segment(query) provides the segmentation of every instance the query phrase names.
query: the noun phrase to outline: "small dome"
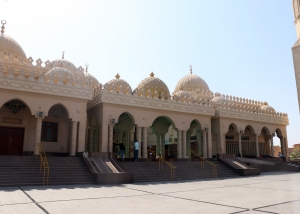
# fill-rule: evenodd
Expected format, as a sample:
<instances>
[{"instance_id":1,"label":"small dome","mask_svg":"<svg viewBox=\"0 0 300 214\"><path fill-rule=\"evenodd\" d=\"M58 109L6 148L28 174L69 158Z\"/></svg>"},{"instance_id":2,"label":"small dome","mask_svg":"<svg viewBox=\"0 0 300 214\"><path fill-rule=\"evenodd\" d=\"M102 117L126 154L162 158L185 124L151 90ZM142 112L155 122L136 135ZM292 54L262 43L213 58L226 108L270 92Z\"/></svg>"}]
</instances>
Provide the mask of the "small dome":
<instances>
[{"instance_id":1,"label":"small dome","mask_svg":"<svg viewBox=\"0 0 300 214\"><path fill-rule=\"evenodd\" d=\"M265 111L276 112L274 108L270 106L269 106L267 102L264 102L264 105L261 106L260 109Z\"/></svg>"},{"instance_id":2,"label":"small dome","mask_svg":"<svg viewBox=\"0 0 300 214\"><path fill-rule=\"evenodd\" d=\"M175 91L172 95L174 101L175 99L178 103L178 101L190 103L194 98L192 97L194 96L190 95L192 94L186 91L181 90L176 92Z\"/></svg>"},{"instance_id":3,"label":"small dome","mask_svg":"<svg viewBox=\"0 0 300 214\"><path fill-rule=\"evenodd\" d=\"M132 93L132 91L131 87L125 80L121 79L120 78L119 74L118 73L115 77L117 78L111 80L104 85L104 88L108 90L110 92L114 91L113 90L118 93L121 91L122 91L125 93L123 94ZM121 89L122 88L124 89Z\"/></svg>"},{"instance_id":4,"label":"small dome","mask_svg":"<svg viewBox=\"0 0 300 214\"><path fill-rule=\"evenodd\" d=\"M92 75L88 73L84 73L86 84L86 85L91 87L92 88L93 88L99 85L99 81Z\"/></svg>"},{"instance_id":5,"label":"small dome","mask_svg":"<svg viewBox=\"0 0 300 214\"><path fill-rule=\"evenodd\" d=\"M2 52L7 55L11 55L18 58L22 59L26 59L27 58L25 54L25 53L22 48L15 40L8 36L4 34L0 34L0 52Z\"/></svg>"},{"instance_id":6,"label":"small dome","mask_svg":"<svg viewBox=\"0 0 300 214\"><path fill-rule=\"evenodd\" d=\"M163 81L156 77L154 77L154 73L152 72L149 77L146 78L139 83L135 90L135 91L140 97L143 94L148 97L149 96L149 92L151 93L150 95L152 98L156 97L156 93L160 98L162 93L164 94L166 99L167 99L170 97L170 93L168 88L166 84Z\"/></svg>"},{"instance_id":7,"label":"small dome","mask_svg":"<svg viewBox=\"0 0 300 214\"><path fill-rule=\"evenodd\" d=\"M57 60L53 60L50 64L49 63L50 69L55 67L59 67L64 68L72 72L73 73L77 73L77 70L74 64L71 62L67 60L63 59L55 59Z\"/></svg>"},{"instance_id":8,"label":"small dome","mask_svg":"<svg viewBox=\"0 0 300 214\"><path fill-rule=\"evenodd\" d=\"M45 77L47 81L51 80L55 83L57 83L61 82L65 84L73 84L74 80L74 77L72 73L68 70L64 68L58 67L56 67L51 69L46 73Z\"/></svg>"},{"instance_id":9,"label":"small dome","mask_svg":"<svg viewBox=\"0 0 300 214\"><path fill-rule=\"evenodd\" d=\"M203 79L196 75L192 73L192 68L190 65L190 74L182 78L177 84L174 90L174 92L181 90L188 91L202 90L206 90L209 91L209 88L207 84Z\"/></svg>"},{"instance_id":10,"label":"small dome","mask_svg":"<svg viewBox=\"0 0 300 214\"><path fill-rule=\"evenodd\" d=\"M227 102L227 101L223 96L222 97L220 93L215 93L215 97L211 100L211 102L213 106L218 106L222 104L223 103Z\"/></svg>"}]
</instances>

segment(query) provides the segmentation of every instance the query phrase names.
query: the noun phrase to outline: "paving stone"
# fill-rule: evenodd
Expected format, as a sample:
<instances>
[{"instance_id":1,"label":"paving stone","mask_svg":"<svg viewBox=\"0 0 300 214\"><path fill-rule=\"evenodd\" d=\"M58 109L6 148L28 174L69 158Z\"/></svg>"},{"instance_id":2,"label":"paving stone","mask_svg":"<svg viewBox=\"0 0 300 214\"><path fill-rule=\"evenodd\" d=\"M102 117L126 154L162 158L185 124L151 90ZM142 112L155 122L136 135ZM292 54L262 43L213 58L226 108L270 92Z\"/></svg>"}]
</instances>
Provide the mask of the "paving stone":
<instances>
[{"instance_id":1,"label":"paving stone","mask_svg":"<svg viewBox=\"0 0 300 214\"><path fill-rule=\"evenodd\" d=\"M145 214L160 213L182 213L227 214L231 213L254 214L270 213L291 214L298 214L300 209L300 197L299 190L300 173L284 173L264 173L260 176L235 178L176 182L162 182L140 183L110 186L88 185L77 185L41 187L42 186L14 188L0 188L0 213L10 213L14 214L33 213L111 213L141 213Z\"/></svg>"}]
</instances>

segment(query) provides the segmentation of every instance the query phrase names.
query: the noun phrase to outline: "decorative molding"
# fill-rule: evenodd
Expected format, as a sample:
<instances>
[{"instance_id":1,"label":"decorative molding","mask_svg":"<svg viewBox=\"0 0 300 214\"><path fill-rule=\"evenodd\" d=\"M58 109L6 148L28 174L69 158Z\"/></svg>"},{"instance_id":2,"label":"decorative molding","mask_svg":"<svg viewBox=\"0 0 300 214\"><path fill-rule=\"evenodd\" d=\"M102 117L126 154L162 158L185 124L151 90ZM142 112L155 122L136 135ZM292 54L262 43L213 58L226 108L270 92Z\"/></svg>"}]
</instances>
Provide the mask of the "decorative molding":
<instances>
[{"instance_id":1,"label":"decorative molding","mask_svg":"<svg viewBox=\"0 0 300 214\"><path fill-rule=\"evenodd\" d=\"M19 91L7 89L2 89L0 86L0 93L7 93L12 94L14 95L19 94L27 96L33 96L39 98L56 98L57 100L58 96L56 95L50 95L40 94L29 92ZM64 100L68 100L78 102L86 103L87 101L80 98L64 97L59 97ZM13 98L17 98L16 96ZM59 103L59 100L58 101Z\"/></svg>"},{"instance_id":2,"label":"decorative molding","mask_svg":"<svg viewBox=\"0 0 300 214\"><path fill-rule=\"evenodd\" d=\"M232 118L237 119L254 121L259 122L267 123L271 123L285 125L285 126L289 124L289 122L288 118L280 117L276 117L267 115L259 114L255 114L247 112L239 112L235 111L235 112L230 110L220 109L219 112L219 116L222 117Z\"/></svg>"},{"instance_id":3,"label":"decorative molding","mask_svg":"<svg viewBox=\"0 0 300 214\"><path fill-rule=\"evenodd\" d=\"M5 123L20 124L22 124L22 119L12 118L6 118L4 116L2 122Z\"/></svg>"},{"instance_id":4,"label":"decorative molding","mask_svg":"<svg viewBox=\"0 0 300 214\"><path fill-rule=\"evenodd\" d=\"M63 83L54 84L50 84L46 82L38 80L27 79L27 80L22 79L18 79L9 76L3 77L0 76L0 88L5 89L15 90L27 92L31 92L35 93L53 95L57 96L70 97L89 100L92 99L93 95L92 89L88 88L84 89L85 88L65 86Z\"/></svg>"}]
</instances>

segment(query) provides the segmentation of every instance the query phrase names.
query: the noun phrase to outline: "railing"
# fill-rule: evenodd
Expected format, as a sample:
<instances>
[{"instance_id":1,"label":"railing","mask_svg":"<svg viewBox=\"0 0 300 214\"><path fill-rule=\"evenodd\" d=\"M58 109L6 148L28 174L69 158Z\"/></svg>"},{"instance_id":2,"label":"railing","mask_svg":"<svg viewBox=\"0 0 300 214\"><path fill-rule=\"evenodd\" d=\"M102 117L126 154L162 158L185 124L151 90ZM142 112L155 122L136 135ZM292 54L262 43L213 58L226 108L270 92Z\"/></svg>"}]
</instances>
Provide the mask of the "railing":
<instances>
[{"instance_id":1,"label":"railing","mask_svg":"<svg viewBox=\"0 0 300 214\"><path fill-rule=\"evenodd\" d=\"M44 151L42 143L38 143L40 159L40 172L42 172L42 167L43 169L43 185L48 185L50 169L49 166L46 155Z\"/></svg>"},{"instance_id":2,"label":"railing","mask_svg":"<svg viewBox=\"0 0 300 214\"><path fill-rule=\"evenodd\" d=\"M159 164L159 171L163 171L163 166L164 162L166 164L170 167L171 172L170 176L170 180L173 181L175 176L175 171L176 167L172 164L164 159L161 155L158 156Z\"/></svg>"},{"instance_id":3,"label":"railing","mask_svg":"<svg viewBox=\"0 0 300 214\"><path fill-rule=\"evenodd\" d=\"M190 157L189 161L191 161L191 159L192 155L196 156L200 159L200 163L201 169L204 169L204 164L205 162L211 165L213 170L213 177L216 178L217 178L217 165L213 163L202 157L194 151L192 149L190 152Z\"/></svg>"},{"instance_id":4,"label":"railing","mask_svg":"<svg viewBox=\"0 0 300 214\"><path fill-rule=\"evenodd\" d=\"M164 163L168 165L170 168L171 172L170 176L170 180L173 181L175 176L175 171L176 167L172 164L163 158L161 155L157 156L156 156L156 152L154 150L150 149L148 149L148 153L155 155L158 160L159 162L159 171L163 171L163 165ZM149 160L149 155L148 158ZM150 159L151 161L151 156Z\"/></svg>"}]
</instances>

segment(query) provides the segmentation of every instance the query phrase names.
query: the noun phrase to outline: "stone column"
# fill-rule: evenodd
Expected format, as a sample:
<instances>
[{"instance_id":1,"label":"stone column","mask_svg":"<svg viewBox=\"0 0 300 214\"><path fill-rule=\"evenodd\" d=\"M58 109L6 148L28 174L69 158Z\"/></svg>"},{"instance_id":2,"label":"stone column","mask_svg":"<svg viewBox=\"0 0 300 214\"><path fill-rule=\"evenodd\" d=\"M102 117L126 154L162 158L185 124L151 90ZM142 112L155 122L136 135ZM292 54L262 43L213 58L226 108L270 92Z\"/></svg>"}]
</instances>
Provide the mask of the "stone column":
<instances>
[{"instance_id":1,"label":"stone column","mask_svg":"<svg viewBox=\"0 0 300 214\"><path fill-rule=\"evenodd\" d=\"M72 121L72 125L71 138L70 153L69 155L71 156L75 156L76 155L76 151L77 137L77 127L78 121Z\"/></svg>"},{"instance_id":2,"label":"stone column","mask_svg":"<svg viewBox=\"0 0 300 214\"><path fill-rule=\"evenodd\" d=\"M161 140L161 151L162 157L165 157L165 134L161 134L160 136L161 138L160 142Z\"/></svg>"},{"instance_id":3,"label":"stone column","mask_svg":"<svg viewBox=\"0 0 300 214\"><path fill-rule=\"evenodd\" d=\"M142 156L144 158L148 158L147 155L148 157L147 146L147 127L143 127L143 142L142 151L143 149Z\"/></svg>"},{"instance_id":4,"label":"stone column","mask_svg":"<svg viewBox=\"0 0 300 214\"><path fill-rule=\"evenodd\" d=\"M187 144L186 142L187 146L187 157L190 158L191 143L190 142L191 134L190 130L189 132L187 132L186 140Z\"/></svg>"},{"instance_id":5,"label":"stone column","mask_svg":"<svg viewBox=\"0 0 300 214\"><path fill-rule=\"evenodd\" d=\"M160 134L156 133L156 142L157 140L156 147L156 156L160 156L158 155L161 154L160 145L161 144L160 141Z\"/></svg>"},{"instance_id":6,"label":"stone column","mask_svg":"<svg viewBox=\"0 0 300 214\"><path fill-rule=\"evenodd\" d=\"M238 150L239 148L239 152L242 158L243 155L242 152L241 136L242 136L239 132L238 135L238 148L239 146Z\"/></svg>"},{"instance_id":7,"label":"stone column","mask_svg":"<svg viewBox=\"0 0 300 214\"><path fill-rule=\"evenodd\" d=\"M256 133L255 137L256 149L256 157L259 157L260 152L259 151L259 145L258 136Z\"/></svg>"},{"instance_id":8,"label":"stone column","mask_svg":"<svg viewBox=\"0 0 300 214\"><path fill-rule=\"evenodd\" d=\"M284 138L285 137L280 137L281 147L281 151L282 155L284 155L286 157L285 145Z\"/></svg>"},{"instance_id":9,"label":"stone column","mask_svg":"<svg viewBox=\"0 0 300 214\"><path fill-rule=\"evenodd\" d=\"M202 132L200 129L197 133L197 139L198 147L198 151L194 151L197 153L198 153L198 154L203 156L203 145Z\"/></svg>"},{"instance_id":10,"label":"stone column","mask_svg":"<svg viewBox=\"0 0 300 214\"><path fill-rule=\"evenodd\" d=\"M139 142L139 147L138 158L141 158L141 138L142 140L141 135L141 131L142 127L137 126L136 129L136 133L137 131L136 135L138 144Z\"/></svg>"},{"instance_id":11,"label":"stone column","mask_svg":"<svg viewBox=\"0 0 300 214\"><path fill-rule=\"evenodd\" d=\"M177 130L177 158L182 158L182 132L181 130Z\"/></svg>"},{"instance_id":12,"label":"stone column","mask_svg":"<svg viewBox=\"0 0 300 214\"><path fill-rule=\"evenodd\" d=\"M113 147L112 149L113 145L113 124L109 124L108 127L108 152L111 152L109 153L113 152Z\"/></svg>"},{"instance_id":13,"label":"stone column","mask_svg":"<svg viewBox=\"0 0 300 214\"><path fill-rule=\"evenodd\" d=\"M212 141L211 130L209 127L209 131L207 133L207 149L208 147L207 152L207 156L208 158L212 158Z\"/></svg>"},{"instance_id":14,"label":"stone column","mask_svg":"<svg viewBox=\"0 0 300 214\"><path fill-rule=\"evenodd\" d=\"M203 137L203 151L202 154L203 152L203 157L206 158L207 158L207 134L205 130L204 129L202 133Z\"/></svg>"},{"instance_id":15,"label":"stone column","mask_svg":"<svg viewBox=\"0 0 300 214\"><path fill-rule=\"evenodd\" d=\"M271 134L270 138L271 144L271 156L274 157L274 148L273 137Z\"/></svg>"},{"instance_id":16,"label":"stone column","mask_svg":"<svg viewBox=\"0 0 300 214\"><path fill-rule=\"evenodd\" d=\"M130 158L130 152L131 154L130 147L131 149L130 144L130 132L124 132L124 139L126 147L126 150L125 151L127 154L126 158ZM126 151L127 149L127 153Z\"/></svg>"},{"instance_id":17,"label":"stone column","mask_svg":"<svg viewBox=\"0 0 300 214\"><path fill-rule=\"evenodd\" d=\"M187 158L187 150L186 143L187 145L186 140L186 131L183 130L182 133L182 158Z\"/></svg>"},{"instance_id":18,"label":"stone column","mask_svg":"<svg viewBox=\"0 0 300 214\"><path fill-rule=\"evenodd\" d=\"M41 141L41 134L42 124L43 118L36 118L36 126L35 141L35 146L34 155L39 155L39 150L38 143L42 142Z\"/></svg>"}]
</instances>

